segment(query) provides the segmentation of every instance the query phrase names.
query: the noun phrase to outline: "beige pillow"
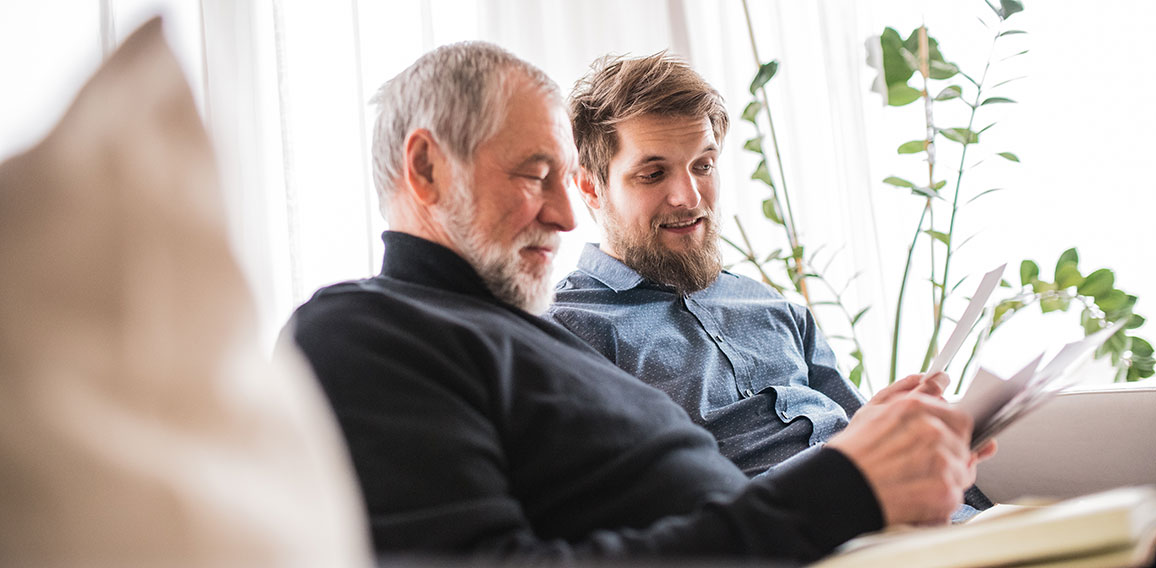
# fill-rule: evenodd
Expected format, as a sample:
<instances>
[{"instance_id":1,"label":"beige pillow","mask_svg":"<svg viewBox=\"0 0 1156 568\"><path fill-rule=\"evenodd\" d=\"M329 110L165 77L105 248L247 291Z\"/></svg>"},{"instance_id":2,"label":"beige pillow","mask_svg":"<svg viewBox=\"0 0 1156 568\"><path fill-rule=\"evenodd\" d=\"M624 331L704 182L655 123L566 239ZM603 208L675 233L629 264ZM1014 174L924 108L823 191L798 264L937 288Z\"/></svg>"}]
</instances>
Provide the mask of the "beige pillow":
<instances>
[{"instance_id":1,"label":"beige pillow","mask_svg":"<svg viewBox=\"0 0 1156 568\"><path fill-rule=\"evenodd\" d=\"M82 90L55 130L35 148L0 165L0 566L78 565L356 566L370 563L367 532L351 469L334 421L301 359L268 362L258 348L253 303L229 248L211 149L180 69L164 40L159 19L135 32Z\"/></svg>"}]
</instances>

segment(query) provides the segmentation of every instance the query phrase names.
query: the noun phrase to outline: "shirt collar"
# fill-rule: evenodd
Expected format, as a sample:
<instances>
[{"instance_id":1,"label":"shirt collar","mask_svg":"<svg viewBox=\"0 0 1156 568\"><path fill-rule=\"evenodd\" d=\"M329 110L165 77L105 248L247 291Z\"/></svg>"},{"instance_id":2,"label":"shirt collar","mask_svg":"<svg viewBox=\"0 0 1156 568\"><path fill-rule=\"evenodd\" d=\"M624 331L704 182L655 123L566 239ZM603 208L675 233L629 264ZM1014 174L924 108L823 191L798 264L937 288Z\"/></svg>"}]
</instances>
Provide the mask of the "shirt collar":
<instances>
[{"instance_id":1,"label":"shirt collar","mask_svg":"<svg viewBox=\"0 0 1156 568\"><path fill-rule=\"evenodd\" d=\"M587 243L583 249L576 267L616 292L620 292L634 288L643 282L644 278L619 260L602 251L596 243Z\"/></svg>"},{"instance_id":2,"label":"shirt collar","mask_svg":"<svg viewBox=\"0 0 1156 568\"><path fill-rule=\"evenodd\" d=\"M621 292L635 288L649 281L618 259L613 257L600 249L597 243L587 243L583 249L577 264L577 268L616 292ZM707 294L724 278L738 278L727 270L722 270L718 279L705 289L691 294L693 296ZM651 283L655 285L666 288L663 284Z\"/></svg>"},{"instance_id":3,"label":"shirt collar","mask_svg":"<svg viewBox=\"0 0 1156 568\"><path fill-rule=\"evenodd\" d=\"M382 235L385 251L382 265L381 276L468 295L490 298L494 297L474 268L468 262L453 251L439 244L410 234L386 230Z\"/></svg>"}]
</instances>

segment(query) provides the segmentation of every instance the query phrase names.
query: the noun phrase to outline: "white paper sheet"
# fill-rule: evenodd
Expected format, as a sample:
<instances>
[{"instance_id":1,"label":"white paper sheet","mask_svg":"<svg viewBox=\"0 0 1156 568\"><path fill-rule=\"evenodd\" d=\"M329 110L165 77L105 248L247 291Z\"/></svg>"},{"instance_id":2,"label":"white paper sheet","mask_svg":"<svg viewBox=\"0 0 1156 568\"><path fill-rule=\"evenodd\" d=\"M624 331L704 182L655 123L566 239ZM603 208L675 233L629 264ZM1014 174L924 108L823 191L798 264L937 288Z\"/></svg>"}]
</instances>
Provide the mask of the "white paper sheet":
<instances>
[{"instance_id":1,"label":"white paper sheet","mask_svg":"<svg viewBox=\"0 0 1156 568\"><path fill-rule=\"evenodd\" d=\"M933 374L944 370L963 343L981 314L991 294L999 282L1006 267L1006 263L985 274L970 302L962 315L959 319L953 332L929 368L927 374Z\"/></svg>"}]
</instances>

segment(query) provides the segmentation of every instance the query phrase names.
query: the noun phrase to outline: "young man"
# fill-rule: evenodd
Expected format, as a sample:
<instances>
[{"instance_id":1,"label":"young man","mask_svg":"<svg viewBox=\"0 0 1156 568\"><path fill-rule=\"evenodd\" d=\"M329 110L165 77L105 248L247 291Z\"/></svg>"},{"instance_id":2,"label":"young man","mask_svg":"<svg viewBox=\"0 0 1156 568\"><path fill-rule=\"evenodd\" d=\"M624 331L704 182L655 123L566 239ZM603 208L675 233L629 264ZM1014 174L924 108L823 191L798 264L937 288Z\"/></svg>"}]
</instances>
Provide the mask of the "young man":
<instances>
[{"instance_id":1,"label":"young man","mask_svg":"<svg viewBox=\"0 0 1156 568\"><path fill-rule=\"evenodd\" d=\"M751 482L717 450L713 439L662 393L629 376L564 329L535 317L550 302L549 268L560 233L575 226L565 189L578 165L569 122L557 87L539 70L490 44L470 43L442 47L424 56L381 89L374 147L375 180L389 225L381 275L323 289L297 311L289 331L310 361L343 429L365 498L374 544L379 552L434 553L529 559L685 556L760 556L808 561L820 557L851 536L889 524L944 522L973 478L975 457L968 449L970 420L909 381L868 405L825 448L783 470Z\"/></svg>"},{"instance_id":2,"label":"young man","mask_svg":"<svg viewBox=\"0 0 1156 568\"><path fill-rule=\"evenodd\" d=\"M664 54L638 58L603 58L576 86L570 99L570 114L581 167L578 189L603 232L602 245L586 245L576 270L558 284L556 301L546 316L575 333L624 370L670 395L695 421L714 433L722 452L751 477L792 457L817 449L845 426L864 403L856 388L839 374L834 355L810 313L761 283L722 270L718 241L716 161L729 124L721 95L684 62ZM974 505L990 504L976 491Z\"/></svg>"}]
</instances>

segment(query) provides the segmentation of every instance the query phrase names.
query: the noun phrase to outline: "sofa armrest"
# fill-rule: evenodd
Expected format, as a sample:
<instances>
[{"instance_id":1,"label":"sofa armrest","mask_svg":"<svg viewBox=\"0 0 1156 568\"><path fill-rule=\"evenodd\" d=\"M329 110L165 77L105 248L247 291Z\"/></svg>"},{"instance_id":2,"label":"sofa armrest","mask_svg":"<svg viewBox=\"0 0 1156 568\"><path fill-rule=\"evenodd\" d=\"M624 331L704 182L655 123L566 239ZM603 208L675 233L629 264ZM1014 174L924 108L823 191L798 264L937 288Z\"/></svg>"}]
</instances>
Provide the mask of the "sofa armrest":
<instances>
[{"instance_id":1,"label":"sofa armrest","mask_svg":"<svg viewBox=\"0 0 1156 568\"><path fill-rule=\"evenodd\" d=\"M1004 502L1024 496L1068 498L1121 486L1156 483L1156 386L1122 386L1064 393L1010 427L998 437L999 449L997 455L979 466L977 484L993 501Z\"/></svg>"}]
</instances>

